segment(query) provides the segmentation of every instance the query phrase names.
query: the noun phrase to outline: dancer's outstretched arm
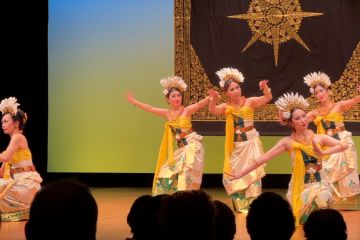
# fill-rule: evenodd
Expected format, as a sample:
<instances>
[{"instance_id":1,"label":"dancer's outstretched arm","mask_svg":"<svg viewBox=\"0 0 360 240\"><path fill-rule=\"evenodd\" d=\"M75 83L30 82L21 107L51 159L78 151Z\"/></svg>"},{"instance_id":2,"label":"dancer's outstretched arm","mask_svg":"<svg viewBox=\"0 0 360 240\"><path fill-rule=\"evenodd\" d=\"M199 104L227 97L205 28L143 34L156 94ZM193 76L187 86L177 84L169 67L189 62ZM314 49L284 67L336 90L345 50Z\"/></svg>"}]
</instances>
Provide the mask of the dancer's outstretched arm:
<instances>
[{"instance_id":1,"label":"dancer's outstretched arm","mask_svg":"<svg viewBox=\"0 0 360 240\"><path fill-rule=\"evenodd\" d=\"M317 113L317 109L315 109L313 110L308 112L306 115L307 122L311 122L314 121L318 114Z\"/></svg>"},{"instance_id":2,"label":"dancer's outstretched arm","mask_svg":"<svg viewBox=\"0 0 360 240\"><path fill-rule=\"evenodd\" d=\"M329 155L332 154L346 150L348 148L348 144L346 142L339 140L336 139L328 135L324 134L317 134L312 143L314 150L319 156ZM319 144L322 146L327 146L328 148L324 150L321 149L318 145Z\"/></svg>"},{"instance_id":3,"label":"dancer's outstretched arm","mask_svg":"<svg viewBox=\"0 0 360 240\"><path fill-rule=\"evenodd\" d=\"M258 167L275 157L279 155L285 151L289 148L290 137L285 137L278 141L278 142L275 146L262 155L256 159L254 159L251 163L241 170L241 172L235 176L234 175L234 179L240 178L254 170Z\"/></svg>"},{"instance_id":4,"label":"dancer's outstretched arm","mask_svg":"<svg viewBox=\"0 0 360 240\"><path fill-rule=\"evenodd\" d=\"M211 113L216 115L223 114L224 114L226 107L226 103L222 103L218 105L216 105L218 101L220 98L220 96L218 92L212 89L210 89L209 92L210 100L208 109Z\"/></svg>"},{"instance_id":5,"label":"dancer's outstretched arm","mask_svg":"<svg viewBox=\"0 0 360 240\"><path fill-rule=\"evenodd\" d=\"M357 96L348 100L346 100L338 102L339 105L340 103L341 110L344 112L348 111L348 110L356 104L360 103L360 95ZM360 94L360 85L359 86L358 84L357 89Z\"/></svg>"},{"instance_id":6,"label":"dancer's outstretched arm","mask_svg":"<svg viewBox=\"0 0 360 240\"><path fill-rule=\"evenodd\" d=\"M194 114L195 112L204 107L210 102L210 96L208 96L203 99L197 102L186 107L190 115Z\"/></svg>"},{"instance_id":7,"label":"dancer's outstretched arm","mask_svg":"<svg viewBox=\"0 0 360 240\"><path fill-rule=\"evenodd\" d=\"M127 93L127 98L128 102L132 104L137 107L138 107L143 110L154 114L162 117L166 117L167 115L168 109L158 108L145 103L141 102L135 98L133 94L130 92Z\"/></svg>"},{"instance_id":8,"label":"dancer's outstretched arm","mask_svg":"<svg viewBox=\"0 0 360 240\"><path fill-rule=\"evenodd\" d=\"M260 107L264 105L269 102L272 98L272 96L271 89L267 86L268 80L263 80L259 82L259 86L260 90L262 90L264 95L259 97L252 97L248 98L248 102L249 102L251 107L254 108Z\"/></svg>"}]
</instances>

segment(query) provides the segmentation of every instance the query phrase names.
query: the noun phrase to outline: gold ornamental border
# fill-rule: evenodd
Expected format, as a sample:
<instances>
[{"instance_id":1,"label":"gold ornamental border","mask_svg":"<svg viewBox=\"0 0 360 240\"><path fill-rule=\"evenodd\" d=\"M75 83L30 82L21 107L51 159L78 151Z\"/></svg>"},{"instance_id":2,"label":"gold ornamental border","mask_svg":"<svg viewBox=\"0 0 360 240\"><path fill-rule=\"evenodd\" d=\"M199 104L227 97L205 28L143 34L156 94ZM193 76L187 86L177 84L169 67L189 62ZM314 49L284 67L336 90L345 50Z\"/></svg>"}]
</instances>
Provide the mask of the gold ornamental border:
<instances>
[{"instance_id":1,"label":"gold ornamental border","mask_svg":"<svg viewBox=\"0 0 360 240\"><path fill-rule=\"evenodd\" d=\"M191 0L174 0L174 20L175 42L175 74L182 77L186 82L189 87L184 96L185 104L190 104L198 101L205 97L208 89L213 88L219 90L217 86L213 86L204 70L199 58L191 45L190 36L191 4ZM332 85L332 90L334 94L334 100L337 101L349 99L359 95L355 87L360 83L359 79L360 73L360 41L359 41L339 80L335 81ZM275 104L267 104L255 110L255 121L278 121L277 110ZM204 108L193 115L193 120L200 121L215 121L222 120L225 118L216 116L208 112L206 108ZM358 104L344 114L346 121L351 121L360 122L360 104ZM309 97L310 109L313 109L316 105L315 97Z\"/></svg>"}]
</instances>

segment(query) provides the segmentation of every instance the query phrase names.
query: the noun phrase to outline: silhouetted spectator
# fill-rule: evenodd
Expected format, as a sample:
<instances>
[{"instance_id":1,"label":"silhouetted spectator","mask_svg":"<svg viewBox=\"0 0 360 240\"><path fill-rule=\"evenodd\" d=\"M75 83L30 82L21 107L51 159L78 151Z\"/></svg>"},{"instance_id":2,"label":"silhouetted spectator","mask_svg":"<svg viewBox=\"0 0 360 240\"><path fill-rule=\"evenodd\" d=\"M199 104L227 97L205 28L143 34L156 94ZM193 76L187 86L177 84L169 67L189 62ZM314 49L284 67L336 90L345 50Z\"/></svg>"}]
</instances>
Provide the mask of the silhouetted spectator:
<instances>
[{"instance_id":1,"label":"silhouetted spectator","mask_svg":"<svg viewBox=\"0 0 360 240\"><path fill-rule=\"evenodd\" d=\"M164 229L163 224L163 210L164 202L171 196L166 194L162 194L153 197L149 195L144 195L137 198L134 202L127 217L127 221L132 231L134 240L155 239L159 240L163 238Z\"/></svg>"},{"instance_id":2,"label":"silhouetted spectator","mask_svg":"<svg viewBox=\"0 0 360 240\"><path fill-rule=\"evenodd\" d=\"M217 200L214 200L215 208L215 239L218 240L233 240L236 232L236 223L235 216L232 209L226 204L221 201Z\"/></svg>"},{"instance_id":3,"label":"silhouetted spectator","mask_svg":"<svg viewBox=\"0 0 360 240\"><path fill-rule=\"evenodd\" d=\"M164 220L166 239L179 240L187 239L188 240L214 240L214 227L215 207L212 200L208 194L201 190L191 190L189 191L179 191L175 193L166 201L165 216Z\"/></svg>"},{"instance_id":4,"label":"silhouetted spectator","mask_svg":"<svg viewBox=\"0 0 360 240\"><path fill-rule=\"evenodd\" d=\"M26 240L40 240L45 239L60 240L92 240L96 239L96 235L98 212L97 204L88 186L75 180L66 179L55 181L45 185L36 195L30 207L30 217L25 227Z\"/></svg>"},{"instance_id":5,"label":"silhouetted spectator","mask_svg":"<svg viewBox=\"0 0 360 240\"><path fill-rule=\"evenodd\" d=\"M133 234L133 239L141 239L141 236L137 236L140 235L146 232L141 229L147 227L146 225L144 226L145 219L144 210L145 210L148 203L152 197L151 195L143 195L139 197L133 202L133 203L127 216L127 222Z\"/></svg>"},{"instance_id":6,"label":"silhouetted spectator","mask_svg":"<svg viewBox=\"0 0 360 240\"><path fill-rule=\"evenodd\" d=\"M347 239L347 228L346 224L342 215L338 210L332 209L318 209L310 214L307 221L305 222L304 227L305 237L309 240L318 240L322 239L331 240L343 240Z\"/></svg>"},{"instance_id":7,"label":"silhouetted spectator","mask_svg":"<svg viewBox=\"0 0 360 240\"><path fill-rule=\"evenodd\" d=\"M251 203L249 212L246 218L246 224L247 230L252 240L276 239L279 240L289 240L293 234L295 230L295 218L292 212L292 209L289 203L280 195L276 193L272 192L264 192L257 198Z\"/></svg>"}]
</instances>

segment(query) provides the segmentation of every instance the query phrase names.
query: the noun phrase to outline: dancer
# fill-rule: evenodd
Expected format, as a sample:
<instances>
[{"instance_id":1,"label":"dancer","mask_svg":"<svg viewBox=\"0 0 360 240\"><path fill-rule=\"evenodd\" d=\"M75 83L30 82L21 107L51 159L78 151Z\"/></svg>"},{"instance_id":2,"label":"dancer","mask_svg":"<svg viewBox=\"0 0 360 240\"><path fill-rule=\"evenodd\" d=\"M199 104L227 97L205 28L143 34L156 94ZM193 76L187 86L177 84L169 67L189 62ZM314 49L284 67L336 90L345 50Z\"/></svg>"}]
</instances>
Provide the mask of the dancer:
<instances>
[{"instance_id":1,"label":"dancer","mask_svg":"<svg viewBox=\"0 0 360 240\"><path fill-rule=\"evenodd\" d=\"M272 98L271 90L267 84L268 80L263 80L259 82L260 90L263 90L263 96L246 98L242 94L240 84L244 82L244 78L241 72L233 68L224 68L215 73L221 78L219 84L228 98L227 102L216 105L217 100L220 98L218 93L212 90L210 93L211 98L209 106L209 111L214 114L222 114L226 116L225 155L223 173L223 184L227 193L232 199L234 210L243 213L247 213L251 201L261 194L261 179L265 174L263 167L258 168L242 178L234 180L232 177L237 174L240 167L247 164L249 158L255 158L259 156L263 153L263 148L257 131L254 127L254 110L270 101Z\"/></svg>"},{"instance_id":2,"label":"dancer","mask_svg":"<svg viewBox=\"0 0 360 240\"><path fill-rule=\"evenodd\" d=\"M281 112L282 122L291 128L292 132L291 135L283 138L272 148L258 158L254 159L248 159L252 162L241 169L235 179L242 177L273 158L286 151L289 153L292 161L292 173L287 194L287 198L292 206L297 225L304 223L311 212L316 209L321 208L331 207L333 200L331 182L327 181L322 174L321 167L322 160L327 159L327 155L343 151L348 148L348 144L324 134L315 134L312 130L308 129L308 123L305 110L309 105L307 101L299 94L287 93L278 99L275 103Z\"/></svg>"},{"instance_id":3,"label":"dancer","mask_svg":"<svg viewBox=\"0 0 360 240\"><path fill-rule=\"evenodd\" d=\"M169 105L169 109L157 108L141 102L134 97L132 93L127 93L127 98L130 103L146 111L162 117L166 119L165 130L161 144L154 179L152 193L155 195L167 193L169 194L181 190L196 190L200 188L204 163L204 151L202 141L202 137L192 130L191 117L196 111L208 104L210 98L209 96L198 102L185 107L183 104L183 94L187 87L182 77L175 76L166 78L159 81L164 88L163 92L166 100ZM173 151L173 138L174 136L178 146L177 150Z\"/></svg>"},{"instance_id":4,"label":"dancer","mask_svg":"<svg viewBox=\"0 0 360 240\"><path fill-rule=\"evenodd\" d=\"M42 178L40 176L36 171L32 161L32 157L26 137L23 135L23 131L27 118L26 113L16 107L20 105L15 97L11 97L1 101L0 106L0 110L2 113L2 128L5 134L10 135L10 141L5 151L0 154L0 161L2 165L0 169L0 207L1 221L18 221L28 219L30 206L35 195L41 187Z\"/></svg>"},{"instance_id":5,"label":"dancer","mask_svg":"<svg viewBox=\"0 0 360 240\"><path fill-rule=\"evenodd\" d=\"M360 189L358 170L358 162L356 149L351 133L345 130L343 114L356 104L360 103L360 97L359 95L349 100L334 102L332 98L332 91L330 90L331 82L329 78L325 73L319 72L315 72L305 76L304 81L310 88L310 92L314 95L319 102L318 106L307 114L308 121L313 121L317 127L317 134L326 134L347 143L349 147L346 151L333 154L330 157L327 161L323 162L323 168L329 179L334 184L336 196L341 199L340 202L346 201L347 198L356 196L359 200L348 202L344 208L344 204L340 204L342 209L356 209L360 209L360 204L355 204L360 201ZM357 86L357 89L360 93L360 86Z\"/></svg>"}]
</instances>

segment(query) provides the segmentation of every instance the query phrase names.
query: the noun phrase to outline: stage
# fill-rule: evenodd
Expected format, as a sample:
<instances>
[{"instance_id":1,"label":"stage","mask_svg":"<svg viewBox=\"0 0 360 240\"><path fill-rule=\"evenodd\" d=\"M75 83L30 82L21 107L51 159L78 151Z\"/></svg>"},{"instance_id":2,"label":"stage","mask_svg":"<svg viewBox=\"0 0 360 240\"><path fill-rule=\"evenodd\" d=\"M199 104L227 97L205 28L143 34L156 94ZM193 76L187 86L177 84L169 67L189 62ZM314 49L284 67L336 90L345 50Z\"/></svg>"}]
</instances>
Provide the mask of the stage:
<instances>
[{"instance_id":1,"label":"stage","mask_svg":"<svg viewBox=\"0 0 360 240\"><path fill-rule=\"evenodd\" d=\"M97 202L99 210L97 233L97 240L115 240L124 239L131 236L130 230L126 222L126 218L130 208L134 200L141 195L146 194L150 194L151 190L150 188L92 188L92 192ZM25 238L24 229L25 221L20 222L2 222L0 228L0 239L19 240L24 240ZM348 239L353 240L360 239L360 229L357 227L360 222L360 211L341 211L345 219L348 230ZM246 231L245 214L236 213L237 232L235 238L237 240L248 240L250 238ZM230 206L230 200L227 196L224 189L220 188L209 188L203 190L210 194L213 200L217 199L226 203ZM303 235L303 230L299 226L291 239L296 240L305 239ZM264 189L264 191L272 191L280 193L284 196L286 189Z\"/></svg>"}]
</instances>

